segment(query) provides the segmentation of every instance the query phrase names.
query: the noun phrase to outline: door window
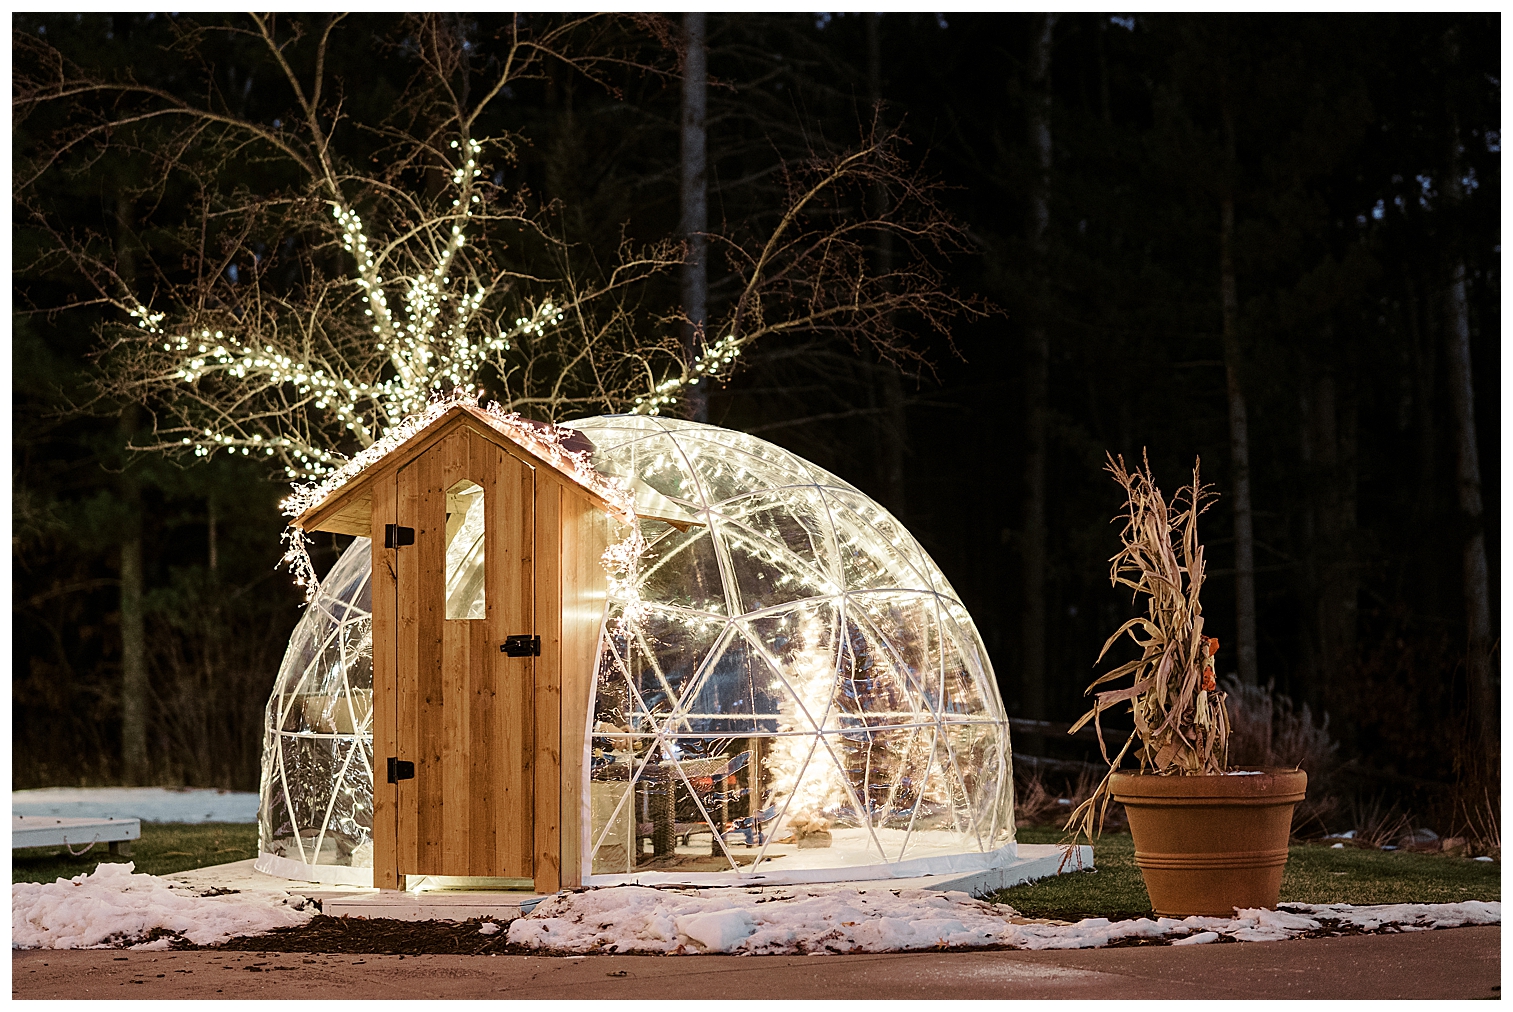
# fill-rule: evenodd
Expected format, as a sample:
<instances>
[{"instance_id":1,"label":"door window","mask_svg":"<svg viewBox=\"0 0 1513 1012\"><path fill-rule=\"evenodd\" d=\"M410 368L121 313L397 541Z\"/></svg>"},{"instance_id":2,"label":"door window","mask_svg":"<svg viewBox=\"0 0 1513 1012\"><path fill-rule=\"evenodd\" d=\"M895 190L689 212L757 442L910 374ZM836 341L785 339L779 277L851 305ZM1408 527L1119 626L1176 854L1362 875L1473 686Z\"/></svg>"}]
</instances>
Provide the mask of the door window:
<instances>
[{"instance_id":1,"label":"door window","mask_svg":"<svg viewBox=\"0 0 1513 1012\"><path fill-rule=\"evenodd\" d=\"M485 515L484 490L474 482L463 479L446 491L446 600L445 617L449 620L484 619L486 606L485 587Z\"/></svg>"}]
</instances>

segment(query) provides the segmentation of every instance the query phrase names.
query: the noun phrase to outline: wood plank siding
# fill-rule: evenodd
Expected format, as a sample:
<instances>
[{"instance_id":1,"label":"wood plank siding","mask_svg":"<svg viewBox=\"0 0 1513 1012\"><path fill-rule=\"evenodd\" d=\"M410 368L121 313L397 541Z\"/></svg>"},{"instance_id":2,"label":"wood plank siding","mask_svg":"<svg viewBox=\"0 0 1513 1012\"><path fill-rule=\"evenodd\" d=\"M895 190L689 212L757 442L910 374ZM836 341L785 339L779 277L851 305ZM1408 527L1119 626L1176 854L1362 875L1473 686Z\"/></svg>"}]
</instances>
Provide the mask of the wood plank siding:
<instances>
[{"instance_id":1,"label":"wood plank siding","mask_svg":"<svg viewBox=\"0 0 1513 1012\"><path fill-rule=\"evenodd\" d=\"M600 560L607 546L623 529L599 497L459 407L380 460L295 522L302 529L366 535L372 539L374 811L374 884L385 889L404 888L406 874L531 879L540 893L581 885L584 861L586 748L600 629L607 597L607 577ZM480 487L484 506L484 618L447 618L446 585L448 492L457 509L458 484L467 480ZM508 657L500 648L513 635L540 636L540 657ZM385 549L385 527L391 523L415 529L414 545ZM390 784L387 778L389 757L415 762L415 777Z\"/></svg>"}]
</instances>

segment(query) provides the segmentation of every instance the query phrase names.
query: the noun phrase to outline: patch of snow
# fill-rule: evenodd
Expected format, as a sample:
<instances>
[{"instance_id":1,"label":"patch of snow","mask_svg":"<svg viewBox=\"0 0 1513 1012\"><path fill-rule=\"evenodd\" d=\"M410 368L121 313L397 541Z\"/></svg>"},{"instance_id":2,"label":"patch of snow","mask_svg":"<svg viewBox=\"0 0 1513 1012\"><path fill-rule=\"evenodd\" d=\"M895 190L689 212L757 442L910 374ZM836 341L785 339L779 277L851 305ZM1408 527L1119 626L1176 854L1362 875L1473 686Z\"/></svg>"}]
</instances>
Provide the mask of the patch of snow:
<instances>
[{"instance_id":1,"label":"patch of snow","mask_svg":"<svg viewBox=\"0 0 1513 1012\"><path fill-rule=\"evenodd\" d=\"M1221 937L1217 932L1205 931L1172 940L1171 945L1179 946L1205 944L1217 941Z\"/></svg>"},{"instance_id":2,"label":"patch of snow","mask_svg":"<svg viewBox=\"0 0 1513 1012\"><path fill-rule=\"evenodd\" d=\"M1327 904L1315 905L1291 903L1280 904L1288 910L1298 911L1319 919L1372 931L1384 928L1400 930L1426 930L1464 926L1500 924L1500 902L1463 901L1458 903L1432 904L1396 904L1353 907L1348 904Z\"/></svg>"},{"instance_id":3,"label":"patch of snow","mask_svg":"<svg viewBox=\"0 0 1513 1012\"><path fill-rule=\"evenodd\" d=\"M480 925L479 934L490 935L496 934L500 928L499 924L492 922L485 922Z\"/></svg>"},{"instance_id":4,"label":"patch of snow","mask_svg":"<svg viewBox=\"0 0 1513 1012\"><path fill-rule=\"evenodd\" d=\"M707 951L725 952L733 948L756 931L757 922L748 909L735 908L679 917L675 920L675 930L691 939Z\"/></svg>"},{"instance_id":5,"label":"patch of snow","mask_svg":"<svg viewBox=\"0 0 1513 1012\"><path fill-rule=\"evenodd\" d=\"M12 948L49 948L60 949L124 947L165 950L172 943L170 938L147 939L155 930L180 936L197 945L213 945L237 936L261 933L275 928L304 924L314 915L303 899L240 893L218 896L201 896L197 890L150 875L134 874L134 863L101 863L93 873L47 883L15 883L12 888Z\"/></svg>"},{"instance_id":6,"label":"patch of snow","mask_svg":"<svg viewBox=\"0 0 1513 1012\"><path fill-rule=\"evenodd\" d=\"M1263 775L1263 771L1232 770L1234 771L1227 771L1222 775L1231 776L1242 776Z\"/></svg>"},{"instance_id":7,"label":"patch of snow","mask_svg":"<svg viewBox=\"0 0 1513 1012\"><path fill-rule=\"evenodd\" d=\"M179 823L220 822L253 823L257 817L260 796L254 792L236 792L211 789L152 788L50 788L12 792L12 814L30 816L138 818L144 822L170 822Z\"/></svg>"},{"instance_id":8,"label":"patch of snow","mask_svg":"<svg viewBox=\"0 0 1513 1012\"><path fill-rule=\"evenodd\" d=\"M1480 862L1490 862L1494 860L1489 856L1483 855L1481 856L1476 856L1473 860Z\"/></svg>"},{"instance_id":9,"label":"patch of snow","mask_svg":"<svg viewBox=\"0 0 1513 1012\"><path fill-rule=\"evenodd\" d=\"M563 953L684 953L811 954L903 951L941 947L968 948L998 945L1021 949L1075 949L1100 947L1127 938L1169 939L1175 944L1206 944L1225 937L1241 941L1274 941L1331 930L1400 931L1500 922L1500 904L1474 901L1459 904L1370 906L1288 904L1280 910L1243 909L1233 917L1143 918L1114 922L1102 917L1071 923L1021 917L1012 908L973 899L965 894L839 884L788 888L664 889L621 886L558 894L508 926L507 941L529 949Z\"/></svg>"},{"instance_id":10,"label":"patch of snow","mask_svg":"<svg viewBox=\"0 0 1513 1012\"><path fill-rule=\"evenodd\" d=\"M1342 843L1336 843L1332 845L1331 849L1344 849L1346 844Z\"/></svg>"}]
</instances>

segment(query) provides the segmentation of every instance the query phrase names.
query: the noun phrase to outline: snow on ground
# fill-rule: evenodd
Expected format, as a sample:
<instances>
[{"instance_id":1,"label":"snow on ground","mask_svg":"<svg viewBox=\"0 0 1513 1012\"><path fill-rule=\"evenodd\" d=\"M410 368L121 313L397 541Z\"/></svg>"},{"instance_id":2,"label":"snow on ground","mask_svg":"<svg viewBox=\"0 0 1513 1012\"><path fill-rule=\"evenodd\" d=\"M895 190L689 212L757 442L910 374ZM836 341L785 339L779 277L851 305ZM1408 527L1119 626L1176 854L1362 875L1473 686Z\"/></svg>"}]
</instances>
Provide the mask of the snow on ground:
<instances>
[{"instance_id":1,"label":"snow on ground","mask_svg":"<svg viewBox=\"0 0 1513 1012\"><path fill-rule=\"evenodd\" d=\"M49 788L35 790L13 791L12 796L12 815L38 816L138 818L145 822L232 822L251 823L256 821L259 802L258 793L207 789L146 788Z\"/></svg>"},{"instance_id":2,"label":"snow on ground","mask_svg":"<svg viewBox=\"0 0 1513 1012\"><path fill-rule=\"evenodd\" d=\"M964 893L898 889L880 885L754 889L677 890L624 886L553 896L508 927L508 941L528 948L567 953L683 953L720 952L755 954L850 953L999 945L1025 949L1093 948L1132 938L1169 939L1174 944L1202 944L1226 937L1241 941L1271 941L1327 930L1394 932L1500 922L1500 903L1414 904L1371 906L1284 904L1283 910L1240 909L1234 917L1143 918L1114 922L1098 917L1073 924L1020 917L1012 908L973 899Z\"/></svg>"},{"instance_id":3,"label":"snow on ground","mask_svg":"<svg viewBox=\"0 0 1513 1012\"><path fill-rule=\"evenodd\" d=\"M1277 941L1308 933L1357 932L1386 933L1500 923L1500 902L1369 906L1285 904L1279 910L1239 909L1234 917L1143 918L1114 922L1099 917L1071 923L1021 916L1010 907L973 899L965 893L898 888L881 883L862 886L841 884L771 888L675 889L622 886L554 895L508 926L507 942L540 951L564 953L667 953L822 954L1000 946L1024 949L1097 948L1128 939L1153 939L1183 945L1223 941ZM175 935L201 946L309 921L314 905L278 890L208 895L205 888L134 873L133 865L103 863L91 874L45 884L19 883L12 886L12 945L17 948L168 948Z\"/></svg>"},{"instance_id":4,"label":"snow on ground","mask_svg":"<svg viewBox=\"0 0 1513 1012\"><path fill-rule=\"evenodd\" d=\"M303 899L253 894L206 896L193 888L150 875L134 874L133 863L101 863L93 873L47 883L13 883L12 948L92 948L129 946L138 949L165 949L172 943L164 933L176 934L198 945L215 944L237 936L306 923L315 913ZM148 939L156 930L162 937Z\"/></svg>"}]
</instances>

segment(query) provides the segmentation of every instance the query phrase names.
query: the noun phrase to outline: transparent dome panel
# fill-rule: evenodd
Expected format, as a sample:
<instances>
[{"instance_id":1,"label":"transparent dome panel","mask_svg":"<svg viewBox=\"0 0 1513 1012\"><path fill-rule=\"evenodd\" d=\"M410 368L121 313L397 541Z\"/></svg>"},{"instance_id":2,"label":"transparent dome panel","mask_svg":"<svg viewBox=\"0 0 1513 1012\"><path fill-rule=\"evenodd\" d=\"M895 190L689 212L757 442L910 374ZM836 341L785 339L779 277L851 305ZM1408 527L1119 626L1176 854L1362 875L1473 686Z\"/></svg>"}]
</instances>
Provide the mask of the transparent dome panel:
<instances>
[{"instance_id":1,"label":"transparent dome panel","mask_svg":"<svg viewBox=\"0 0 1513 1012\"><path fill-rule=\"evenodd\" d=\"M754 453L703 436L678 433L675 441L695 480L703 502L712 506L761 490L770 490L810 484L809 477L801 468L788 466L787 460L769 461Z\"/></svg>"},{"instance_id":2,"label":"transparent dome panel","mask_svg":"<svg viewBox=\"0 0 1513 1012\"><path fill-rule=\"evenodd\" d=\"M260 852L311 867L371 868L373 787L372 762L372 630L370 589L371 553L368 539L356 539L333 566L293 633L266 709L259 824Z\"/></svg>"},{"instance_id":3,"label":"transparent dome panel","mask_svg":"<svg viewBox=\"0 0 1513 1012\"><path fill-rule=\"evenodd\" d=\"M609 418L570 423L596 443L601 466L705 506L706 527L658 538L645 559L634 594L648 604L645 622L657 631L644 648L612 635L621 602L610 602L605 653L624 657L621 665L601 663L596 688L590 843L590 875L670 874L814 871L993 852L1013 841L1009 732L988 657L966 611L918 541L886 510L831 473L755 437L678 420ZM726 619L714 636L669 631L670 615Z\"/></svg>"},{"instance_id":4,"label":"transparent dome panel","mask_svg":"<svg viewBox=\"0 0 1513 1012\"><path fill-rule=\"evenodd\" d=\"M725 586L713 532L706 526L695 526L685 532L672 529L652 543L641 562L640 585L643 600L681 607L689 610L723 615L727 613Z\"/></svg>"}]
</instances>

